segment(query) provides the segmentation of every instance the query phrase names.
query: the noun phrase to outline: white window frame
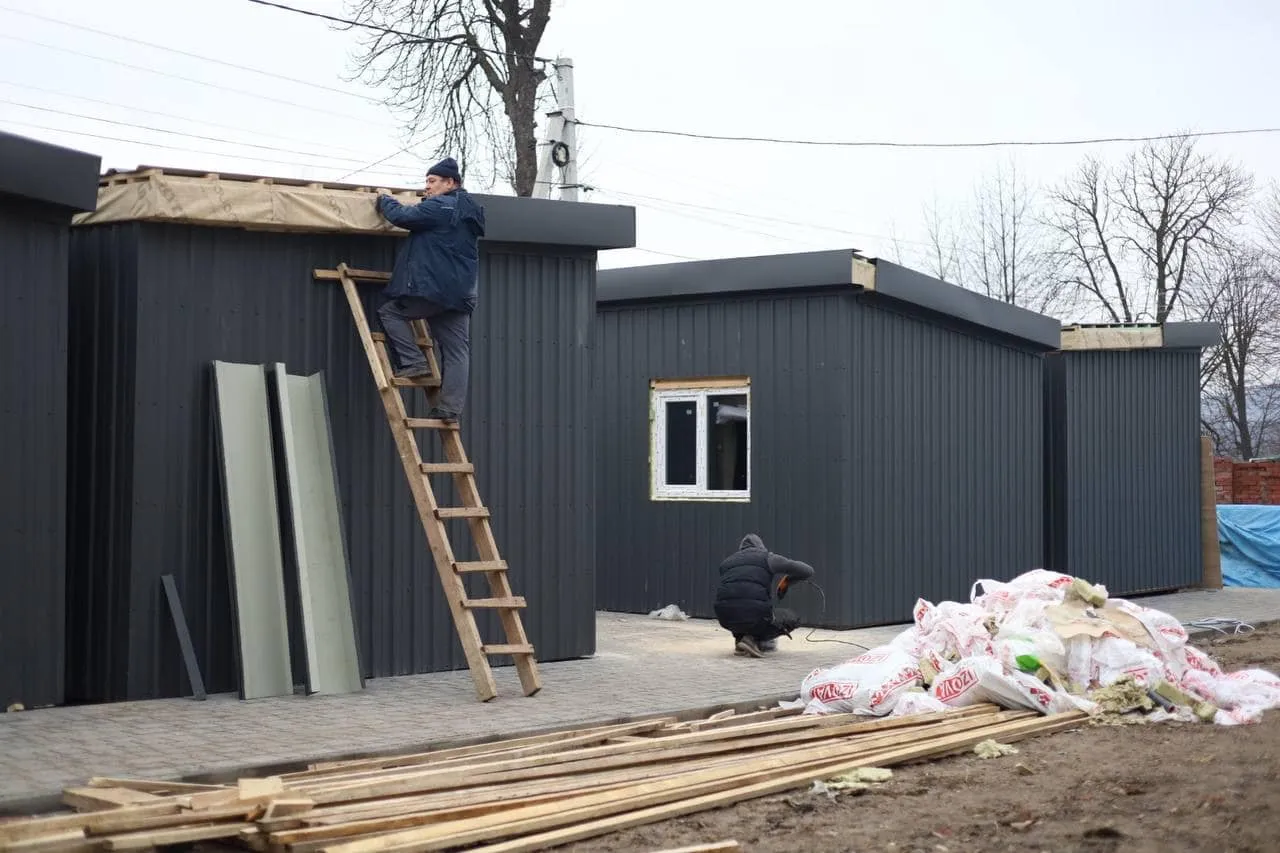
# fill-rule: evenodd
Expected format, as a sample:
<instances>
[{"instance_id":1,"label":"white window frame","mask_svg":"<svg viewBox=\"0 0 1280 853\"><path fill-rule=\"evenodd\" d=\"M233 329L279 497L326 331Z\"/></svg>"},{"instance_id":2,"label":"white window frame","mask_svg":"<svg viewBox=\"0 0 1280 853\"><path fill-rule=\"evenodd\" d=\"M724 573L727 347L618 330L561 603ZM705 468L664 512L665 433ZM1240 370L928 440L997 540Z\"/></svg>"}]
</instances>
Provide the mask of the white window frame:
<instances>
[{"instance_id":1,"label":"white window frame","mask_svg":"<svg viewBox=\"0 0 1280 853\"><path fill-rule=\"evenodd\" d=\"M653 380L650 384L650 499L656 501L704 501L749 502L752 484L751 422L752 418L750 379L741 377L729 379L675 380ZM709 396L746 395L746 431L747 486L745 490L716 490L707 488L708 466L708 416ZM666 466L667 403L688 401L696 405L696 483L692 485L669 485L664 482Z\"/></svg>"}]
</instances>

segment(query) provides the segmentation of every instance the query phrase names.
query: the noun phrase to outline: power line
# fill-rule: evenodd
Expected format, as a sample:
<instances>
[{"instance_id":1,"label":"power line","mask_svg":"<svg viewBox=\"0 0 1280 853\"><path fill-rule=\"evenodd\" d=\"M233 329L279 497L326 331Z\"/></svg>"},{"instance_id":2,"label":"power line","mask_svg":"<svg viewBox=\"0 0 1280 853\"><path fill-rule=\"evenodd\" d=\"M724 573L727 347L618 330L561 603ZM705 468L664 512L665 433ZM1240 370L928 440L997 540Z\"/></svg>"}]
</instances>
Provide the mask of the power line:
<instances>
[{"instance_id":1,"label":"power line","mask_svg":"<svg viewBox=\"0 0 1280 853\"><path fill-rule=\"evenodd\" d=\"M630 202L638 207L645 207L656 211L682 217L706 224L717 226L726 229L765 237L786 242L817 246L823 245L811 241L748 228L730 223L707 218L705 214L701 215L685 212L677 208L677 204L663 200L659 202L669 207L657 207L654 202ZM616 197L621 201L627 202L622 193L616 193L601 187L593 187L596 191Z\"/></svg>"},{"instance_id":2,"label":"power line","mask_svg":"<svg viewBox=\"0 0 1280 853\"><path fill-rule=\"evenodd\" d=\"M854 237L891 241L895 239L888 236L854 231L811 223L765 216L709 206L644 195L592 185L598 190L622 197L628 197L665 203L670 205L726 214L746 218L789 225L800 228L828 231ZM898 242L918 242L916 241L898 240Z\"/></svg>"},{"instance_id":3,"label":"power line","mask_svg":"<svg viewBox=\"0 0 1280 853\"><path fill-rule=\"evenodd\" d=\"M280 165L321 169L335 172L339 169L331 164L310 163L293 160L278 160L269 158L196 149L93 133L84 131L46 126L28 122L5 120L9 124L40 130L98 139L195 154L199 154ZM386 177L393 177L397 180L406 180L403 173L381 172L373 173Z\"/></svg>"},{"instance_id":4,"label":"power line","mask_svg":"<svg viewBox=\"0 0 1280 853\"><path fill-rule=\"evenodd\" d=\"M0 103L8 104L22 108L135 129L184 137L281 153L297 154L304 156L324 158L346 164L363 162L363 158L340 157L322 152L298 150L189 133L110 119L101 118L80 113L33 105L6 99L0 99ZM388 156L374 165L378 165L392 158ZM407 151L407 147L395 153L398 154Z\"/></svg>"},{"instance_id":5,"label":"power line","mask_svg":"<svg viewBox=\"0 0 1280 853\"><path fill-rule=\"evenodd\" d=\"M229 130L255 134L259 136L291 142L313 143L347 154L358 154L359 152L310 139L305 139L269 133L256 128L224 124L203 119L196 119L167 112L154 110L108 100L88 97L18 82L0 79L0 85L9 86L57 96L145 114Z\"/></svg>"},{"instance_id":6,"label":"power line","mask_svg":"<svg viewBox=\"0 0 1280 853\"><path fill-rule=\"evenodd\" d=\"M119 60L95 55L63 47L48 44L5 33L0 33L0 38L34 45L48 49L80 56L148 73L180 80L241 95L347 119L363 122L368 120L351 115L305 105L292 100L276 98L256 92L233 88L157 69L136 65Z\"/></svg>"},{"instance_id":7,"label":"power line","mask_svg":"<svg viewBox=\"0 0 1280 853\"><path fill-rule=\"evenodd\" d=\"M1123 136L1054 140L1016 140L969 142L911 142L844 140L813 140L786 138L722 135L662 129L632 127L575 120L576 125L636 134L661 135L705 140L831 147L866 148L968 149L1002 147L1024 147L1077 146L1094 144L1147 142L1194 137L1209 137L1280 133L1280 128L1258 128L1163 134L1147 136Z\"/></svg>"},{"instance_id":8,"label":"power line","mask_svg":"<svg viewBox=\"0 0 1280 853\"><path fill-rule=\"evenodd\" d=\"M94 28L34 13L5 6L0 6L0 10L49 22L63 26L104 36L224 66L279 79L294 83L375 103L382 103L378 98L349 91L306 80L222 60Z\"/></svg>"},{"instance_id":9,"label":"power line","mask_svg":"<svg viewBox=\"0 0 1280 853\"><path fill-rule=\"evenodd\" d=\"M349 26L362 28L398 36L416 43L439 44L456 47L465 47L454 39L423 36L375 24L356 21L310 10L302 9L267 0L247 0L249 2ZM532 60L552 64L553 60L531 54L522 54L474 45L465 45L466 49L505 58L509 57Z\"/></svg>"}]
</instances>

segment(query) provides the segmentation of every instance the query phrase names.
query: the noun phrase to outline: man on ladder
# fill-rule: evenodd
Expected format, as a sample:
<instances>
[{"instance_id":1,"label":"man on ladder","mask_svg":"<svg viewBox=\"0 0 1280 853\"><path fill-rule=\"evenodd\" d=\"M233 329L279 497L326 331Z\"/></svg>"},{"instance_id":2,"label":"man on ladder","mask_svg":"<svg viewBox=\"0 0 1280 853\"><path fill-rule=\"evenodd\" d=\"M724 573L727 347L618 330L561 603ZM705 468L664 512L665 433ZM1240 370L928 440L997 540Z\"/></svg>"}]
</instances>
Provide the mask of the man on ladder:
<instances>
[{"instance_id":1,"label":"man on ladder","mask_svg":"<svg viewBox=\"0 0 1280 853\"><path fill-rule=\"evenodd\" d=\"M455 159L446 158L427 170L425 198L415 206L407 206L380 191L376 202L379 213L391 223L410 232L398 254L391 280L382 292L386 300L377 312L398 366L397 379L428 377L430 370L410 324L416 319L425 320L439 349L440 385L438 402L425 417L455 422L464 407L469 376L470 320L478 300L478 241L485 233L485 211L462 187L462 179Z\"/></svg>"}]
</instances>

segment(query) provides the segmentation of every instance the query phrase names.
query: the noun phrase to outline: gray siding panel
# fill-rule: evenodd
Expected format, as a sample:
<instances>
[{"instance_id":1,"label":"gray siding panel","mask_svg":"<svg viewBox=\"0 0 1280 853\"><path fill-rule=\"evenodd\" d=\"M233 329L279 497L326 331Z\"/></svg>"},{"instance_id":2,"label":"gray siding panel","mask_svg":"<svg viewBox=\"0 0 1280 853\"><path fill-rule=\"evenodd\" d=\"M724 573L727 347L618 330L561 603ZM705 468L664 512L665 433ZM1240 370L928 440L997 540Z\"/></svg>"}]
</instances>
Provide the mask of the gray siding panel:
<instances>
[{"instance_id":1,"label":"gray siding panel","mask_svg":"<svg viewBox=\"0 0 1280 853\"><path fill-rule=\"evenodd\" d=\"M88 642L114 643L116 655L84 655L76 674L87 699L173 696L187 690L181 663L164 617L159 575L175 573L209 692L234 690L236 675L224 539L211 429L209 360L285 364L291 374L324 372L352 574L352 593L364 675L378 677L466 666L419 521L340 286L313 280L312 270L345 261L357 268L390 269L397 242L391 238L256 233L227 229L129 223L78 229L72 234L83 290L106 289L92 324L100 344L86 347L81 360L114 351L109 388L78 403L106 408L115 400L132 401L113 411L122 439L79 472L86 480L114 477L116 486L80 512L93 517L94 577L112 588L112 598L81 602ZM588 409L588 328L594 300L594 254L586 250L488 246L482 252L481 301L473 323L472 397L463 421L464 438L517 593L530 601L525 620L542 660L589 654L595 649L591 575L590 446L574 437L585 434ZM373 317L378 288L362 287L367 312ZM454 545L471 542L463 525L451 529ZM136 311L136 325L114 326L116 316ZM91 443L97 425L83 422L79 438ZM442 504L452 500L452 488L436 480ZM421 442L428 459L439 445L428 435ZM425 398L411 401L411 415L425 414ZM498 637L495 620L481 626L487 639Z\"/></svg>"},{"instance_id":2,"label":"gray siding panel","mask_svg":"<svg viewBox=\"0 0 1280 853\"><path fill-rule=\"evenodd\" d=\"M5 302L0 314L0 690L0 706L20 702L28 708L60 703L64 693L65 465L67 318L67 264L69 211L0 195L0 296Z\"/></svg>"},{"instance_id":3,"label":"gray siding panel","mask_svg":"<svg viewBox=\"0 0 1280 853\"><path fill-rule=\"evenodd\" d=\"M1041 564L1043 547L1042 376L1039 356L885 309L866 298L826 291L600 306L601 466L598 598L603 609L642 612L675 602L692 615L710 617L717 565L746 532L758 532L772 549L815 565L826 600L825 614L817 591L800 587L786 600L810 622L836 628L908 620L916 598L966 598L974 578L1006 578ZM752 497L749 505L648 500L648 381L653 378L741 373L752 377Z\"/></svg>"},{"instance_id":4,"label":"gray siding panel","mask_svg":"<svg viewBox=\"0 0 1280 853\"><path fill-rule=\"evenodd\" d=\"M1051 464L1061 478L1052 484L1054 527L1050 548L1054 568L1104 584L1114 596L1197 585L1202 577L1200 534L1199 350L1070 352L1052 356L1053 406L1062 413L1061 435L1054 444Z\"/></svg>"}]
</instances>

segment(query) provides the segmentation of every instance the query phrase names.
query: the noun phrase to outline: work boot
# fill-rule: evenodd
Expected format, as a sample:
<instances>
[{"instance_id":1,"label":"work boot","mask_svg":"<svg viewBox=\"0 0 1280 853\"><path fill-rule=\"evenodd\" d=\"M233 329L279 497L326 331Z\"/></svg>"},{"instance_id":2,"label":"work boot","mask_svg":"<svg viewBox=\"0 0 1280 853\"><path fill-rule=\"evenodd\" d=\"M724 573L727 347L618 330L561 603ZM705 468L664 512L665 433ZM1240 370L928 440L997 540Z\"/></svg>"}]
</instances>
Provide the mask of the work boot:
<instances>
[{"instance_id":1,"label":"work boot","mask_svg":"<svg viewBox=\"0 0 1280 853\"><path fill-rule=\"evenodd\" d=\"M415 379L430 376L431 371L428 365L424 363L425 364L403 368L395 373L395 378L402 379Z\"/></svg>"},{"instance_id":2,"label":"work boot","mask_svg":"<svg viewBox=\"0 0 1280 853\"><path fill-rule=\"evenodd\" d=\"M760 641L757 644L758 648L763 652L773 652L777 650L777 639L772 639L768 640Z\"/></svg>"},{"instance_id":3,"label":"work boot","mask_svg":"<svg viewBox=\"0 0 1280 853\"><path fill-rule=\"evenodd\" d=\"M757 658L763 658L763 653L753 638L748 636L743 638L736 644L736 650L745 655Z\"/></svg>"},{"instance_id":4,"label":"work boot","mask_svg":"<svg viewBox=\"0 0 1280 853\"><path fill-rule=\"evenodd\" d=\"M437 419L448 423L457 422L457 413L449 412L439 407L432 407L426 414L426 419Z\"/></svg>"}]
</instances>

